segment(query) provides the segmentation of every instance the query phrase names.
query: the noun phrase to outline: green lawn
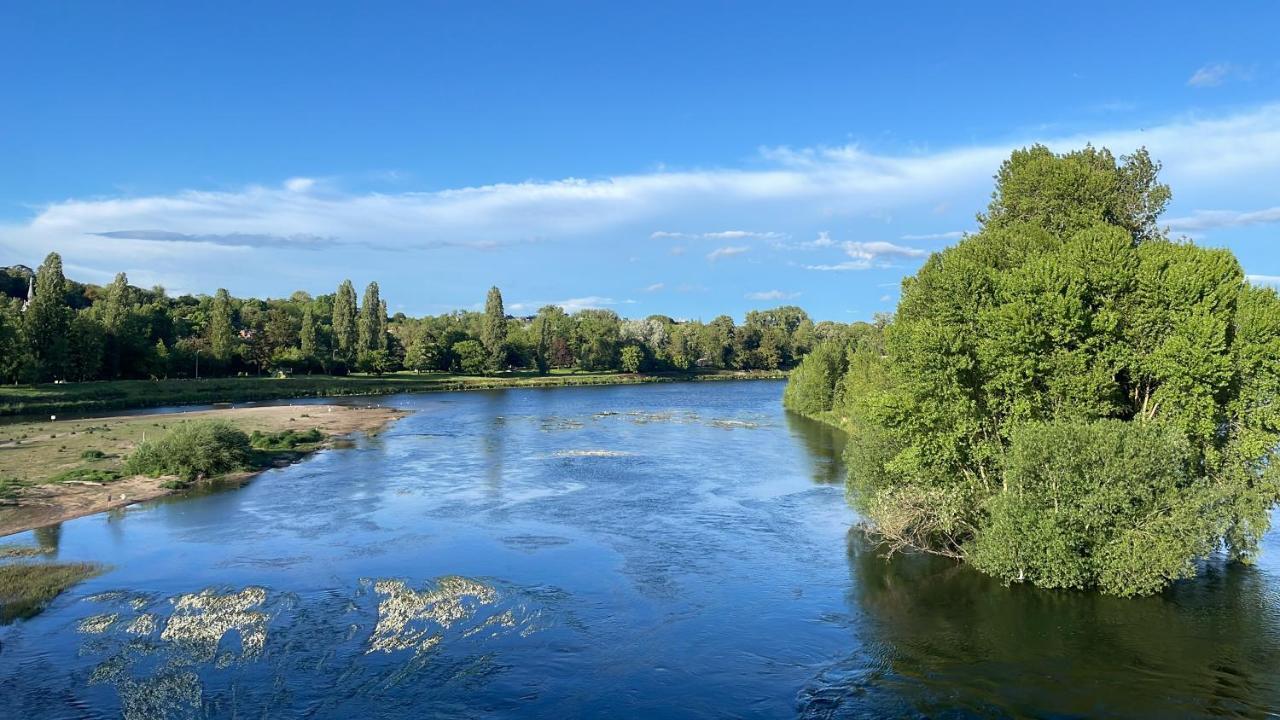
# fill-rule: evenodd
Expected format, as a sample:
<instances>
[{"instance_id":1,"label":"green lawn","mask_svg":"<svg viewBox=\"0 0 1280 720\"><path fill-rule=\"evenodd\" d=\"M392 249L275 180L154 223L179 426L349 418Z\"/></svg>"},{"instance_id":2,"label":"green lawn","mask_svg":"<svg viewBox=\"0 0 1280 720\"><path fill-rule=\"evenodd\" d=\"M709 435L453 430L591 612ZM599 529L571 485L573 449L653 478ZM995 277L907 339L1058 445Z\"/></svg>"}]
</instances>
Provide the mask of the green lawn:
<instances>
[{"instance_id":1,"label":"green lawn","mask_svg":"<svg viewBox=\"0 0 1280 720\"><path fill-rule=\"evenodd\" d=\"M324 397L497 388L620 384L704 380L782 378L784 373L776 371L704 371L681 373L641 373L551 371L550 375L540 376L533 372L514 372L491 376L470 376L446 373L417 374L404 372L380 376L358 375L339 377L320 375L298 375L287 378L253 377L206 379L132 380L0 387L0 415L42 415L60 412L111 410L155 406L246 402L308 397Z\"/></svg>"}]
</instances>

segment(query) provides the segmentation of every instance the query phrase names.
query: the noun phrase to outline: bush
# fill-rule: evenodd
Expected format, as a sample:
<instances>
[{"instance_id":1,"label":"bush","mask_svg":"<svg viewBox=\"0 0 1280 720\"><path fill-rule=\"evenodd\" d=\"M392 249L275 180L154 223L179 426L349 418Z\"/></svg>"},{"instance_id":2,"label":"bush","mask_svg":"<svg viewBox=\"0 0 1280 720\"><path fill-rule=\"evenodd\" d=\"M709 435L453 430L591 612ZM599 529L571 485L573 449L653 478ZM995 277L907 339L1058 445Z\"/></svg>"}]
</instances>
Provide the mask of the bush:
<instances>
[{"instance_id":1,"label":"bush","mask_svg":"<svg viewBox=\"0 0 1280 720\"><path fill-rule=\"evenodd\" d=\"M127 458L124 468L126 473L153 476L174 475L186 481L191 481L203 476L207 477L243 469L249 467L251 450L249 438L245 433L227 423L218 421L194 421L179 424L158 440L143 443Z\"/></svg>"},{"instance_id":2,"label":"bush","mask_svg":"<svg viewBox=\"0 0 1280 720\"><path fill-rule=\"evenodd\" d=\"M58 473L49 480L56 483L69 482L85 482L106 483L113 482L120 479L123 475L118 471L98 468L80 467Z\"/></svg>"},{"instance_id":3,"label":"bush","mask_svg":"<svg viewBox=\"0 0 1280 720\"><path fill-rule=\"evenodd\" d=\"M80 455L81 459L92 460L102 459L106 457L106 455L103 451L95 449L84 450Z\"/></svg>"},{"instance_id":4,"label":"bush","mask_svg":"<svg viewBox=\"0 0 1280 720\"><path fill-rule=\"evenodd\" d=\"M250 436L249 440L252 447L259 450L292 450L302 445L308 445L321 442L325 436L318 428L312 429L300 432L291 429L278 432L270 432L266 433L255 430Z\"/></svg>"},{"instance_id":5,"label":"bush","mask_svg":"<svg viewBox=\"0 0 1280 720\"><path fill-rule=\"evenodd\" d=\"M644 354L640 347L629 345L622 350L620 358L621 368L624 372L631 373L635 373L639 372L644 361Z\"/></svg>"}]
</instances>

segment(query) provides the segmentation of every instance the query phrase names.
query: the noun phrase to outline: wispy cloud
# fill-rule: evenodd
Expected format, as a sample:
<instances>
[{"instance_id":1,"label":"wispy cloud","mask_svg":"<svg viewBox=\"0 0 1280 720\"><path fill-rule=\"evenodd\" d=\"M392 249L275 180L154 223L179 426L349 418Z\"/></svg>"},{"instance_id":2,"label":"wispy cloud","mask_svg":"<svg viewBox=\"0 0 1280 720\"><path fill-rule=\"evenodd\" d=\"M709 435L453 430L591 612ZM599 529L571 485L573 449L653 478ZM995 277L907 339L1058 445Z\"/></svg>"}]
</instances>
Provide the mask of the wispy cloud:
<instances>
[{"instance_id":1,"label":"wispy cloud","mask_svg":"<svg viewBox=\"0 0 1280 720\"><path fill-rule=\"evenodd\" d=\"M1197 210L1191 216L1169 219L1166 223L1169 228L1176 232L1194 232L1217 228L1273 223L1280 222L1280 207L1272 207L1253 211L1209 210Z\"/></svg>"},{"instance_id":2,"label":"wispy cloud","mask_svg":"<svg viewBox=\"0 0 1280 720\"><path fill-rule=\"evenodd\" d=\"M644 288L644 291L649 293L661 291L666 287L665 283L661 282L657 282L650 285Z\"/></svg>"},{"instance_id":3,"label":"wispy cloud","mask_svg":"<svg viewBox=\"0 0 1280 720\"><path fill-rule=\"evenodd\" d=\"M621 304L631 304L635 302L630 300L617 301L612 298L597 296L581 297L547 301L525 301L507 304L508 311L520 313L533 313L542 307L549 305L558 306L570 313L585 309L604 309Z\"/></svg>"},{"instance_id":4,"label":"wispy cloud","mask_svg":"<svg viewBox=\"0 0 1280 720\"><path fill-rule=\"evenodd\" d=\"M1245 279L1252 284L1256 285L1273 287L1280 290L1280 275L1247 274Z\"/></svg>"},{"instance_id":5,"label":"wispy cloud","mask_svg":"<svg viewBox=\"0 0 1280 720\"><path fill-rule=\"evenodd\" d=\"M784 238L785 234L774 232L761 232L738 230L727 230L714 232L694 233L663 231L656 231L650 234L650 239L677 239L682 240L705 239L724 241L755 239L762 239L767 240Z\"/></svg>"},{"instance_id":6,"label":"wispy cloud","mask_svg":"<svg viewBox=\"0 0 1280 720\"><path fill-rule=\"evenodd\" d=\"M747 246L725 246L716 249L707 254L707 259L713 262L725 258L736 256L748 252L751 248Z\"/></svg>"},{"instance_id":7,"label":"wispy cloud","mask_svg":"<svg viewBox=\"0 0 1280 720\"><path fill-rule=\"evenodd\" d=\"M800 296L800 292L785 292L777 289L773 290L754 292L747 293L745 297L748 299L762 301L771 301L793 299Z\"/></svg>"},{"instance_id":8,"label":"wispy cloud","mask_svg":"<svg viewBox=\"0 0 1280 720\"><path fill-rule=\"evenodd\" d=\"M923 258L931 254L927 250L881 241L865 242L847 241L840 244L845 254L851 259L836 263L804 265L806 269L820 271L849 271L866 270L883 264L882 258L894 257L901 258Z\"/></svg>"},{"instance_id":9,"label":"wispy cloud","mask_svg":"<svg viewBox=\"0 0 1280 720\"><path fill-rule=\"evenodd\" d=\"M1187 85L1194 87L1212 87L1220 85L1235 71L1235 67L1229 63L1211 63L1197 69L1187 81Z\"/></svg>"},{"instance_id":10,"label":"wispy cloud","mask_svg":"<svg viewBox=\"0 0 1280 720\"><path fill-rule=\"evenodd\" d=\"M1221 117L1185 117L1161 124L1076 135L1024 135L1004 141L918 153L876 154L858 146L764 149L749 168L718 168L484 185L431 192L348 193L333 179L292 178L272 187L259 185L219 192L195 190L137 197L74 199L38 207L28 220L0 225L0 255L35 262L45 251L62 250L68 261L101 268L152 267L167 284L209 291L231 278L280 266L284 254L310 242L452 252L501 251L516 245L554 241L611 242L652 232L650 228L715 227L731 229L690 233L729 248L749 246L749 241L784 242L787 233L741 228L821 226L838 219L886 213L900 217L946 205L967 207L990 186L991 174L1012 148L1040 141L1059 151L1092 143L1124 151L1144 145L1165 164L1163 176L1185 199L1201 192L1229 191L1247 181L1257 188L1280 180L1280 107L1280 102ZM828 266L849 269L849 262L832 262ZM677 248L696 239L680 236ZM376 261L354 258L372 268Z\"/></svg>"},{"instance_id":11,"label":"wispy cloud","mask_svg":"<svg viewBox=\"0 0 1280 720\"><path fill-rule=\"evenodd\" d=\"M961 239L966 233L966 231L951 231L947 232L918 234L905 234L900 236L900 240L908 241L944 240Z\"/></svg>"}]
</instances>

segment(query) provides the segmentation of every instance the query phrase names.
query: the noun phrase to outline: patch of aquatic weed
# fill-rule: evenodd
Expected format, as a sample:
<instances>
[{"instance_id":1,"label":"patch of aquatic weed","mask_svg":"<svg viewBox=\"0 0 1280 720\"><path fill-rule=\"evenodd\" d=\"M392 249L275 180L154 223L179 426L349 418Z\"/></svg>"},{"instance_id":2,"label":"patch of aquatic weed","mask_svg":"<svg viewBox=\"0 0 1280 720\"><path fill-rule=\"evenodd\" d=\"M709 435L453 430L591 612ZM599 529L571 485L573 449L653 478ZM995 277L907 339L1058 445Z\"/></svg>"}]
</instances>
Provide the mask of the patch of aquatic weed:
<instances>
[{"instance_id":1,"label":"patch of aquatic weed","mask_svg":"<svg viewBox=\"0 0 1280 720\"><path fill-rule=\"evenodd\" d=\"M241 659L255 659L265 646L268 614L254 609L263 605L267 597L266 591L259 587L249 587L237 593L219 594L210 590L179 596L174 603L175 608L161 635L162 640L174 642L187 648L197 661L213 661L222 636L234 630L241 638Z\"/></svg>"},{"instance_id":2,"label":"patch of aquatic weed","mask_svg":"<svg viewBox=\"0 0 1280 720\"><path fill-rule=\"evenodd\" d=\"M56 563L20 562L0 565L0 624L8 624L15 620L33 617L46 608L52 600L69 588L85 580L105 572L106 567L91 563Z\"/></svg>"},{"instance_id":3,"label":"patch of aquatic weed","mask_svg":"<svg viewBox=\"0 0 1280 720\"><path fill-rule=\"evenodd\" d=\"M731 419L714 419L709 423L714 427L731 430L738 429L755 429L759 427L759 423L750 421Z\"/></svg>"},{"instance_id":4,"label":"patch of aquatic weed","mask_svg":"<svg viewBox=\"0 0 1280 720\"><path fill-rule=\"evenodd\" d=\"M598 449L583 449L579 450L564 450L553 453L553 456L558 457L583 458L588 457L624 457L631 456L633 453L622 451Z\"/></svg>"},{"instance_id":5,"label":"patch of aquatic weed","mask_svg":"<svg viewBox=\"0 0 1280 720\"><path fill-rule=\"evenodd\" d=\"M139 681L126 680L118 686L121 700L121 715L127 720L152 720L158 718L183 717L195 717L202 706L203 690L199 677L191 670L168 671Z\"/></svg>"},{"instance_id":6,"label":"patch of aquatic weed","mask_svg":"<svg viewBox=\"0 0 1280 720\"><path fill-rule=\"evenodd\" d=\"M36 557L53 553L53 549L48 547L29 546L9 543L11 544L0 544L0 559L6 559Z\"/></svg>"},{"instance_id":7,"label":"patch of aquatic weed","mask_svg":"<svg viewBox=\"0 0 1280 720\"><path fill-rule=\"evenodd\" d=\"M461 576L449 576L440 579L435 588L419 591L412 590L401 580L377 580L374 584L375 592L386 597L379 602L377 623L370 638L367 653L412 650L420 653L429 650L439 644L443 638L440 632L451 627L456 623L474 616L480 606L494 604L497 594L491 586Z\"/></svg>"}]
</instances>

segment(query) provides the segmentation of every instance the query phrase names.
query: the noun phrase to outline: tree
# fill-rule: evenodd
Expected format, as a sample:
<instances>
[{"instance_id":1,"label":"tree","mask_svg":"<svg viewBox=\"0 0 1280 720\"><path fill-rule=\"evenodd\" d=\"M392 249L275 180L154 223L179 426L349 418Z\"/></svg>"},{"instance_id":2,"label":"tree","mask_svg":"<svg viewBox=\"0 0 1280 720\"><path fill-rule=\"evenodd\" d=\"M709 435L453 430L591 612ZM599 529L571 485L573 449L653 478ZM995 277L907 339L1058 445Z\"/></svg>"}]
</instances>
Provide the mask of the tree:
<instances>
[{"instance_id":1,"label":"tree","mask_svg":"<svg viewBox=\"0 0 1280 720\"><path fill-rule=\"evenodd\" d=\"M628 345L622 349L620 360L621 368L624 372L631 373L639 373L644 359L644 354L640 347L633 345Z\"/></svg>"},{"instance_id":2,"label":"tree","mask_svg":"<svg viewBox=\"0 0 1280 720\"><path fill-rule=\"evenodd\" d=\"M207 334L212 359L225 364L231 360L236 348L236 336L233 323L233 313L231 297L227 289L219 288L216 292L211 305Z\"/></svg>"},{"instance_id":3,"label":"tree","mask_svg":"<svg viewBox=\"0 0 1280 720\"><path fill-rule=\"evenodd\" d=\"M502 298L499 290L496 286L489 289L486 301L480 336L480 340L489 356L488 365L490 371L495 372L505 367L507 350L507 321Z\"/></svg>"},{"instance_id":4,"label":"tree","mask_svg":"<svg viewBox=\"0 0 1280 720\"><path fill-rule=\"evenodd\" d=\"M460 372L470 375L482 374L485 370L490 357L484 346L475 340L466 340L453 344L452 349L453 354L457 359L457 368Z\"/></svg>"},{"instance_id":5,"label":"tree","mask_svg":"<svg viewBox=\"0 0 1280 720\"><path fill-rule=\"evenodd\" d=\"M847 354L848 369L833 391L833 405L849 418L849 489L860 511L893 547L913 547L962 559L1008 582L1025 581L1048 587L1096 588L1119 595L1151 593L1194 571L1195 561L1222 547L1236 560L1252 557L1280 493L1276 449L1280 439L1280 412L1273 400L1280 387L1280 295L1249 285L1231 252L1167 240L1154 227L1169 194L1143 151L1117 165L1105 149L1058 155L1034 148L1017 152L1002 168L981 231L932 256L915 276L905 280L897 313L884 327L882 352ZM794 376L797 383L827 372L818 366L832 359L815 353ZM825 396L802 401L799 383L791 400L810 408L825 405Z\"/></svg>"},{"instance_id":6,"label":"tree","mask_svg":"<svg viewBox=\"0 0 1280 720\"><path fill-rule=\"evenodd\" d=\"M337 360L350 364L356 356L357 342L356 315L357 311L355 290L350 280L344 280L339 287L334 300L332 316L332 325L334 336L334 353Z\"/></svg>"},{"instance_id":7,"label":"tree","mask_svg":"<svg viewBox=\"0 0 1280 720\"><path fill-rule=\"evenodd\" d=\"M111 377L119 377L125 364L127 349L134 339L128 326L133 303L133 294L125 273L118 273L111 284L104 289L102 301L94 308L101 307L100 318L106 334L106 352L109 373Z\"/></svg>"},{"instance_id":8,"label":"tree","mask_svg":"<svg viewBox=\"0 0 1280 720\"><path fill-rule=\"evenodd\" d=\"M25 338L25 329L19 301L2 296L0 296L0 381L18 383L26 375L31 363L30 348Z\"/></svg>"},{"instance_id":9,"label":"tree","mask_svg":"<svg viewBox=\"0 0 1280 720\"><path fill-rule=\"evenodd\" d=\"M304 359L311 360L317 358L316 329L311 303L307 302L304 307L299 334L300 350Z\"/></svg>"},{"instance_id":10,"label":"tree","mask_svg":"<svg viewBox=\"0 0 1280 720\"><path fill-rule=\"evenodd\" d=\"M36 272L33 297L25 313L26 338L29 344L29 352L37 378L45 381L65 376L68 368L68 331L70 327L72 312L67 302L67 282L63 274L61 257L56 253L50 253Z\"/></svg>"},{"instance_id":11,"label":"tree","mask_svg":"<svg viewBox=\"0 0 1280 720\"><path fill-rule=\"evenodd\" d=\"M377 282L371 282L365 290L357 324L357 344L360 353L376 350L385 349L386 344L384 308L379 296L379 288Z\"/></svg>"},{"instance_id":12,"label":"tree","mask_svg":"<svg viewBox=\"0 0 1280 720\"><path fill-rule=\"evenodd\" d=\"M620 319L614 311L599 309L584 309L575 314L577 324L575 338L578 351L579 366L586 370L608 370L617 368L620 339Z\"/></svg>"},{"instance_id":13,"label":"tree","mask_svg":"<svg viewBox=\"0 0 1280 720\"><path fill-rule=\"evenodd\" d=\"M88 312L82 311L75 314L68 331L68 371L71 377L79 381L93 380L102 368L105 345L105 328Z\"/></svg>"}]
</instances>

